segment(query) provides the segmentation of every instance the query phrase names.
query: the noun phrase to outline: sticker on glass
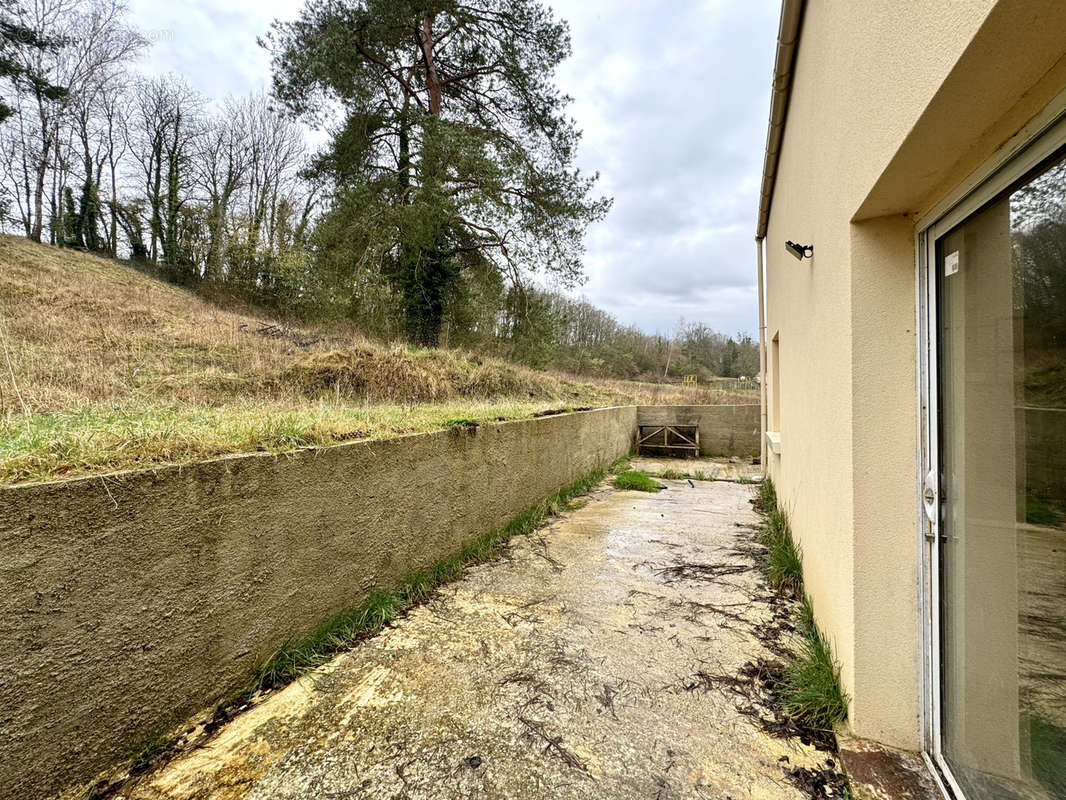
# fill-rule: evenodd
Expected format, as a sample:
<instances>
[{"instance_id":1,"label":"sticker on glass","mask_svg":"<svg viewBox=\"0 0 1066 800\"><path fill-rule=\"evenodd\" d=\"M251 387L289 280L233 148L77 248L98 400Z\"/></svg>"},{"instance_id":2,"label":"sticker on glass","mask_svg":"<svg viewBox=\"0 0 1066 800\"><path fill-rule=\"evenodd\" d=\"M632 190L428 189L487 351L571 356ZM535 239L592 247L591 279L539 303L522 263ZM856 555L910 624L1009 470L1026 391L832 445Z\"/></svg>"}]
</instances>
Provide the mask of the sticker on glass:
<instances>
[{"instance_id":1,"label":"sticker on glass","mask_svg":"<svg viewBox=\"0 0 1066 800\"><path fill-rule=\"evenodd\" d=\"M946 255L944 262L944 271L945 277L953 275L959 271L960 255L958 251L954 251Z\"/></svg>"}]
</instances>

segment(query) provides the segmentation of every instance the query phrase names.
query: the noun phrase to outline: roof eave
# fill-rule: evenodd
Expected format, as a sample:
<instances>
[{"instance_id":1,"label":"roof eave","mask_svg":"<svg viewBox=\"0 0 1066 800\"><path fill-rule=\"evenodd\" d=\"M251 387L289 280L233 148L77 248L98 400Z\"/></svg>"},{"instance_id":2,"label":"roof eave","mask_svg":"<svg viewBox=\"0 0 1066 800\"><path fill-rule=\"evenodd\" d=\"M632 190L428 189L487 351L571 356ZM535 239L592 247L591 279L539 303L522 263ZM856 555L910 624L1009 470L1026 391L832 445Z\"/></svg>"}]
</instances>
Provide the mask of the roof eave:
<instances>
[{"instance_id":1,"label":"roof eave","mask_svg":"<svg viewBox=\"0 0 1066 800\"><path fill-rule=\"evenodd\" d=\"M772 93L757 224L756 239L765 239L776 180L780 151L791 93L793 73L798 45L805 0L783 0L782 5L775 61Z\"/></svg>"}]
</instances>

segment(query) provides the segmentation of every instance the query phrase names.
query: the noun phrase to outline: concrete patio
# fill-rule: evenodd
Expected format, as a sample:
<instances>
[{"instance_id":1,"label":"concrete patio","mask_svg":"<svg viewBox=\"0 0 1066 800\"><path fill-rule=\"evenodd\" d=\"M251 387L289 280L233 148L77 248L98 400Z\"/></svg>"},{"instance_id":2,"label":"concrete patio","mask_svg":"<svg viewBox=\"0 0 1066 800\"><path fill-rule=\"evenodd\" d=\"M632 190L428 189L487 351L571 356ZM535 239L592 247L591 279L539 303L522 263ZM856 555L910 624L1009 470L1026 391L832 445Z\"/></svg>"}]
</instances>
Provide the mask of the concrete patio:
<instances>
[{"instance_id":1,"label":"concrete patio","mask_svg":"<svg viewBox=\"0 0 1066 800\"><path fill-rule=\"evenodd\" d=\"M753 557L751 487L734 482L663 480L668 488L656 494L613 490L605 481L581 508L566 513L531 536L516 538L505 558L475 568L395 624L316 673L277 692L224 726L213 738L123 790L125 798L263 798L796 798L810 797L811 776L835 775L833 756L793 737L769 734L774 719L762 702L757 672L789 641L791 606L767 593Z\"/></svg>"},{"instance_id":2,"label":"concrete patio","mask_svg":"<svg viewBox=\"0 0 1066 800\"><path fill-rule=\"evenodd\" d=\"M753 482L761 478L762 468L750 458L741 457L717 458L702 457L698 458L685 458L650 455L639 455L631 458L631 464L634 469L644 470L653 475L663 474L669 471L692 475L701 474L705 479L744 482Z\"/></svg>"}]
</instances>

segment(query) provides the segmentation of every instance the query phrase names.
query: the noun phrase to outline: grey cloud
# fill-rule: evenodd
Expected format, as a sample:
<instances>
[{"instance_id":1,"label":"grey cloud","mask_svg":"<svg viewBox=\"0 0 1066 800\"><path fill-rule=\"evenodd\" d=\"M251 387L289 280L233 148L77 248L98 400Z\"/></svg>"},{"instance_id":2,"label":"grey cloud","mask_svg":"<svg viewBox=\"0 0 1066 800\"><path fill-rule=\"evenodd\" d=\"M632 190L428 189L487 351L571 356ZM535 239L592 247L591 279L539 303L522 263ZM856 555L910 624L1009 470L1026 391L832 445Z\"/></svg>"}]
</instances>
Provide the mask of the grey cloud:
<instances>
[{"instance_id":1,"label":"grey cloud","mask_svg":"<svg viewBox=\"0 0 1066 800\"><path fill-rule=\"evenodd\" d=\"M754 246L752 241L778 5L776 0L699 2L591 3L578 0L555 0L552 5L571 25L575 57L561 72L562 87L575 98L574 115L586 132L581 152L582 167L602 173L601 190L616 197L610 217L589 234L587 260L589 279L581 293L625 321L650 330L670 331L680 316L726 331L755 331Z\"/></svg>"}]
</instances>

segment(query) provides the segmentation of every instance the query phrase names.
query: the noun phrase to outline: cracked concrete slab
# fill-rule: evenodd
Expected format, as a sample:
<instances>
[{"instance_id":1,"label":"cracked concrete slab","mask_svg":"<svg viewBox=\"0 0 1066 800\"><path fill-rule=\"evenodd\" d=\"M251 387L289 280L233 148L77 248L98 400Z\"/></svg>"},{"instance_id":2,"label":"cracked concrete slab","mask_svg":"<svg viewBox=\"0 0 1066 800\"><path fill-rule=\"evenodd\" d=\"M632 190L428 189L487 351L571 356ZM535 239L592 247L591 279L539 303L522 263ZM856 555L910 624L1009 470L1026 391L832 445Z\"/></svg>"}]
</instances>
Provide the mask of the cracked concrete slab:
<instances>
[{"instance_id":1,"label":"cracked concrete slab","mask_svg":"<svg viewBox=\"0 0 1066 800\"><path fill-rule=\"evenodd\" d=\"M823 768L827 755L795 739L773 738L737 709L744 699L698 675L734 675L750 660L773 657L756 636L773 614L746 538L757 518L750 506L751 487L734 483L666 480L667 489L655 495L598 488L583 507L563 515L531 536L517 537L504 558L475 568L389 628L235 718L204 745L143 776L119 795L130 800L340 798L802 798L805 794L789 781L784 767Z\"/></svg>"}]
</instances>

